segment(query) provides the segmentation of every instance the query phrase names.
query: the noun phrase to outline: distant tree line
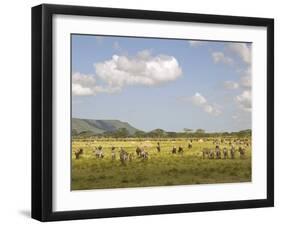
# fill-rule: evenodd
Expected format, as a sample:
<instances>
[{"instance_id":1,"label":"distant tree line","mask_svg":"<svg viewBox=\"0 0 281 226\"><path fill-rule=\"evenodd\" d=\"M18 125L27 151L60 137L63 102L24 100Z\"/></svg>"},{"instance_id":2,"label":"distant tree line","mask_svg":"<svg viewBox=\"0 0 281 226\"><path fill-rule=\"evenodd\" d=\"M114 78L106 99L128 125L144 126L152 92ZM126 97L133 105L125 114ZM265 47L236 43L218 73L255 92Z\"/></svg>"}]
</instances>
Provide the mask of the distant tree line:
<instances>
[{"instance_id":1,"label":"distant tree line","mask_svg":"<svg viewBox=\"0 0 281 226\"><path fill-rule=\"evenodd\" d=\"M94 134L93 132L89 131L84 131L80 133L79 134L76 130L72 130L72 136L77 137L94 137L117 138L185 138L218 137L222 137L220 136L228 137L226 136L233 137L240 137L251 136L252 132L251 129L243 130L236 132L207 132L203 129L198 129L194 131L190 129L184 129L183 132L171 132L165 131L161 129L156 129L149 132L140 131L140 130L136 131L133 135L125 128L120 128L120 129L113 131L105 132L101 134Z\"/></svg>"}]
</instances>

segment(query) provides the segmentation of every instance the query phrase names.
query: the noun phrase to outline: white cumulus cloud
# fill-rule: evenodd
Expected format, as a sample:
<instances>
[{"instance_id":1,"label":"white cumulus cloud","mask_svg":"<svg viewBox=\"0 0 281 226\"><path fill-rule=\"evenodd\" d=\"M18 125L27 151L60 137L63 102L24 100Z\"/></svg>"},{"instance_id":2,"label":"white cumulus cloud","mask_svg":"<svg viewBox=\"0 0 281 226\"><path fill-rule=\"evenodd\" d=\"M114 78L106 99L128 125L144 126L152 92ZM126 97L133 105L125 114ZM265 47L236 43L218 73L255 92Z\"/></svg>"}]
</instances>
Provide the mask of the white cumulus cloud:
<instances>
[{"instance_id":1,"label":"white cumulus cloud","mask_svg":"<svg viewBox=\"0 0 281 226\"><path fill-rule=\"evenodd\" d=\"M204 45L204 42L203 41L189 40L188 42L191 47L195 47Z\"/></svg>"},{"instance_id":2,"label":"white cumulus cloud","mask_svg":"<svg viewBox=\"0 0 281 226\"><path fill-rule=\"evenodd\" d=\"M228 49L234 53L239 56L244 63L249 64L251 63L251 48L245 43L229 43L228 45Z\"/></svg>"},{"instance_id":3,"label":"white cumulus cloud","mask_svg":"<svg viewBox=\"0 0 281 226\"><path fill-rule=\"evenodd\" d=\"M216 63L221 63L228 64L232 64L233 62L232 58L231 58L227 56L222 52L213 52L212 54L212 58L215 64Z\"/></svg>"},{"instance_id":4,"label":"white cumulus cloud","mask_svg":"<svg viewBox=\"0 0 281 226\"><path fill-rule=\"evenodd\" d=\"M207 99L201 94L197 92L191 98L191 102L195 105L202 109L205 112L212 115L217 116L221 114L222 113L220 109L216 104L212 104L208 103Z\"/></svg>"},{"instance_id":5,"label":"white cumulus cloud","mask_svg":"<svg viewBox=\"0 0 281 226\"><path fill-rule=\"evenodd\" d=\"M243 87L245 87L250 88L252 85L252 81L251 76L243 76L245 77L241 77L241 82L240 82Z\"/></svg>"},{"instance_id":6,"label":"white cumulus cloud","mask_svg":"<svg viewBox=\"0 0 281 226\"><path fill-rule=\"evenodd\" d=\"M120 92L124 87L133 85L154 86L173 81L179 78L182 74L182 70L176 58L172 56L160 55L152 56L149 50L144 50L137 53L136 56L131 57L119 55L113 55L112 58L106 61L94 64L96 75L88 75L75 72L72 76L72 95L79 96L95 95L98 93L113 93Z\"/></svg>"},{"instance_id":7,"label":"white cumulus cloud","mask_svg":"<svg viewBox=\"0 0 281 226\"><path fill-rule=\"evenodd\" d=\"M113 87L121 89L125 86L132 85L139 85L152 86L175 80L181 76L182 70L176 58L172 56L160 55L152 56L149 51L146 50L139 52L136 56L132 57L125 56L113 55L112 59L99 63L95 63L96 76L101 80L109 85L109 87Z\"/></svg>"},{"instance_id":8,"label":"white cumulus cloud","mask_svg":"<svg viewBox=\"0 0 281 226\"><path fill-rule=\"evenodd\" d=\"M227 89L231 90L238 89L239 88L239 84L237 82L231 81L225 81L224 83L224 87Z\"/></svg>"},{"instance_id":9,"label":"white cumulus cloud","mask_svg":"<svg viewBox=\"0 0 281 226\"><path fill-rule=\"evenodd\" d=\"M75 72L72 76L72 95L76 96L95 95L95 91L94 88L96 85L96 81L94 77L95 76L82 74L78 72Z\"/></svg>"},{"instance_id":10,"label":"white cumulus cloud","mask_svg":"<svg viewBox=\"0 0 281 226\"><path fill-rule=\"evenodd\" d=\"M192 101L195 105L200 106L205 105L207 102L206 98L199 93L198 92L196 93L192 96Z\"/></svg>"},{"instance_id":11,"label":"white cumulus cloud","mask_svg":"<svg viewBox=\"0 0 281 226\"><path fill-rule=\"evenodd\" d=\"M240 95L236 96L235 101L236 99L236 101L240 107L240 108L244 110L244 111L251 112L252 106L252 94L250 90L244 90Z\"/></svg>"},{"instance_id":12,"label":"white cumulus cloud","mask_svg":"<svg viewBox=\"0 0 281 226\"><path fill-rule=\"evenodd\" d=\"M241 87L242 86L246 88L251 88L252 84L251 68L249 66L247 69L243 71L242 76L240 80Z\"/></svg>"},{"instance_id":13,"label":"white cumulus cloud","mask_svg":"<svg viewBox=\"0 0 281 226\"><path fill-rule=\"evenodd\" d=\"M94 76L92 75L82 74L78 72L75 72L72 76L72 95L75 96L93 96L97 94L98 93L113 93L118 92L121 90L115 87L105 87L98 85Z\"/></svg>"}]
</instances>

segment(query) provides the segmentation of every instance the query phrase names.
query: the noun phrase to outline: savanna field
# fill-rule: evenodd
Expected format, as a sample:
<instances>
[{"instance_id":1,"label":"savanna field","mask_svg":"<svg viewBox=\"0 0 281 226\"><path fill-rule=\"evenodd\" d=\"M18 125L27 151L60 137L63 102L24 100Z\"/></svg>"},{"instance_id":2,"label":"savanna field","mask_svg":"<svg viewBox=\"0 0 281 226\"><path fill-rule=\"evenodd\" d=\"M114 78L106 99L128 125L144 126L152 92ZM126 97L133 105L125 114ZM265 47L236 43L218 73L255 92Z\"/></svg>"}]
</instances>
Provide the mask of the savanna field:
<instances>
[{"instance_id":1,"label":"savanna field","mask_svg":"<svg viewBox=\"0 0 281 226\"><path fill-rule=\"evenodd\" d=\"M245 155L241 159L238 151L239 145L235 145L235 158L219 159L202 158L202 150L205 148L215 149L215 144L211 141L193 141L192 148L188 148L188 143L187 139L178 139L172 140L167 139L160 141L161 151L157 152L157 140L150 140L124 139L120 140L112 139L107 139L103 140L97 139L73 139L72 144L72 181L71 186L72 190L100 189L105 188L119 188L136 187L159 186L223 183L244 182L251 182L251 146L245 147ZM119 152L121 147L132 156L132 160L122 164L119 157ZM148 154L148 159L139 158L136 154L136 146L142 146ZM183 146L183 154L172 154L171 150L173 146ZM102 146L104 158L97 158L95 155L95 147ZM112 161L111 149L112 145L116 147L116 159ZM83 148L83 153L76 159L74 151ZM226 147L229 153L230 146L227 144L220 144L220 149Z\"/></svg>"}]
</instances>

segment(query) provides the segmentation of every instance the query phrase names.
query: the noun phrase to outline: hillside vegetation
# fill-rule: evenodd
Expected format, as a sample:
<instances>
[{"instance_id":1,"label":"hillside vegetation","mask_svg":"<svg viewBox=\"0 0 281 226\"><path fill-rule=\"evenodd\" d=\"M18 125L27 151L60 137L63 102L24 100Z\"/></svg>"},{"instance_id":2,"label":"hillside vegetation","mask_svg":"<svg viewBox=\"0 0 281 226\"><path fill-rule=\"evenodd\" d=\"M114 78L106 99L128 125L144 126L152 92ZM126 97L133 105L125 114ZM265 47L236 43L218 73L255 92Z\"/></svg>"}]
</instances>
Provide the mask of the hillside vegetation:
<instances>
[{"instance_id":1,"label":"hillside vegetation","mask_svg":"<svg viewBox=\"0 0 281 226\"><path fill-rule=\"evenodd\" d=\"M121 120L100 120L86 119L72 118L72 135L81 135L85 134L90 135L95 135L109 133L115 132L119 130L120 129L125 129L128 133L128 135L132 135L136 133L138 130L129 124L130 123L119 121Z\"/></svg>"}]
</instances>

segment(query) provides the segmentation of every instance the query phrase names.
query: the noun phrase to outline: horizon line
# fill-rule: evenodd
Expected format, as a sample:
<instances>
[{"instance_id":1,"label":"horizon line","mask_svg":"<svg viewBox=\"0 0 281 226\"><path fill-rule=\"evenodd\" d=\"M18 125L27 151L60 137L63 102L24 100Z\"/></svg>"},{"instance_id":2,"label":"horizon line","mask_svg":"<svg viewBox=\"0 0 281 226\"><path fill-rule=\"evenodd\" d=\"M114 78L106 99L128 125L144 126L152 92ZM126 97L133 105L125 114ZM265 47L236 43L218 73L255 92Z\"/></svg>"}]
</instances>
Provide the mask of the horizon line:
<instances>
[{"instance_id":1,"label":"horizon line","mask_svg":"<svg viewBox=\"0 0 281 226\"><path fill-rule=\"evenodd\" d=\"M118 119L98 119L88 118L84 118L72 117L72 119L88 120L103 121L118 121L129 124L131 126L137 130L139 131L146 132L146 133L151 132L155 130L160 129L164 131L164 132L168 132L185 133L183 128L182 131L168 131L161 128L156 128L148 131L146 130L141 130L133 126L129 122ZM204 133L228 133L239 132L247 130L253 130L250 128L239 130L228 132L230 131L209 131L202 128L199 128L195 129L191 129L192 131L188 133L193 133L197 131L195 130L201 129L205 131Z\"/></svg>"}]
</instances>

